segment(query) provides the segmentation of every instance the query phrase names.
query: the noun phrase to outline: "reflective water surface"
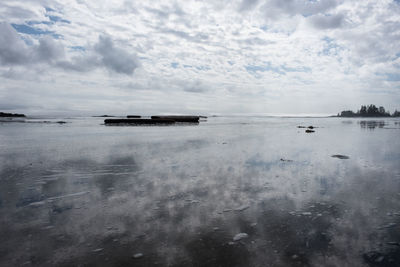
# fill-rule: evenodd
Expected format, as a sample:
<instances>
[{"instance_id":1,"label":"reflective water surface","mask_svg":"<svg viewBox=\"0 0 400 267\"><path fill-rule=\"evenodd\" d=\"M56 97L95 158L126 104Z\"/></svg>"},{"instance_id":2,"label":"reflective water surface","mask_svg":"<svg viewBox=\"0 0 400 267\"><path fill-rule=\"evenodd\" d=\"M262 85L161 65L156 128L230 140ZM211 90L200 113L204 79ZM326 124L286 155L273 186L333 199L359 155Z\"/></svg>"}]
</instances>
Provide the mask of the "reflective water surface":
<instances>
[{"instance_id":1,"label":"reflective water surface","mask_svg":"<svg viewBox=\"0 0 400 267\"><path fill-rule=\"evenodd\" d=\"M213 117L197 125L130 127L103 126L101 118L69 118L66 124L46 123L0 123L0 266L356 266L400 266L400 119L387 118L377 119L232 117ZM306 133L304 128L311 125L315 127L315 133Z\"/></svg>"}]
</instances>

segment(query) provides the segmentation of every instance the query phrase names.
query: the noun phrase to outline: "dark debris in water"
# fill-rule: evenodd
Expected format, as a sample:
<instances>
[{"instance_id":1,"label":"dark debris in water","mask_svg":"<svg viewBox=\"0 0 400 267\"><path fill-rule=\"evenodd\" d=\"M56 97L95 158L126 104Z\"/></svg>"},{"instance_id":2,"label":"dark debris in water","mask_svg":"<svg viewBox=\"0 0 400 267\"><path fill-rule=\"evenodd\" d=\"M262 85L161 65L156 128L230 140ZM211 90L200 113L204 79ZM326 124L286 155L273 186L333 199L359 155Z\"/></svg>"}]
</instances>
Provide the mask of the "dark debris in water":
<instances>
[{"instance_id":1,"label":"dark debris in water","mask_svg":"<svg viewBox=\"0 0 400 267\"><path fill-rule=\"evenodd\" d=\"M349 159L350 157L345 155L337 154L333 155L330 157L341 159Z\"/></svg>"},{"instance_id":2,"label":"dark debris in water","mask_svg":"<svg viewBox=\"0 0 400 267\"><path fill-rule=\"evenodd\" d=\"M312 126L305 127L307 126L297 126L297 128L304 128L311 129L311 130L315 128L317 128L317 127L310 125Z\"/></svg>"}]
</instances>

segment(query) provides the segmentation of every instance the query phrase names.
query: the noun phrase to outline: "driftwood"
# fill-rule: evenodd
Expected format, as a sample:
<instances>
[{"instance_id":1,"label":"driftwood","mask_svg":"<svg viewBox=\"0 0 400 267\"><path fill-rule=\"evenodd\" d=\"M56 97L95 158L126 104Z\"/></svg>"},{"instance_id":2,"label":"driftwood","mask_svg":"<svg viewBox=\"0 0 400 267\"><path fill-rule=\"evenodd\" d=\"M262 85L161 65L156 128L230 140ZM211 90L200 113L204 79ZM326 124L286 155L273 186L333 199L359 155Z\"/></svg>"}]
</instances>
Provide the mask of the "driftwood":
<instances>
[{"instance_id":1,"label":"driftwood","mask_svg":"<svg viewBox=\"0 0 400 267\"><path fill-rule=\"evenodd\" d=\"M170 115L172 116L166 115L160 115L158 116L151 116L151 118L152 120L157 119L163 119L172 120L176 122L186 122L195 123L199 122L200 117L198 116L188 116Z\"/></svg>"},{"instance_id":2,"label":"driftwood","mask_svg":"<svg viewBox=\"0 0 400 267\"><path fill-rule=\"evenodd\" d=\"M127 124L143 125L144 124L172 124L176 122L174 120L162 119L107 119L103 122L107 125Z\"/></svg>"},{"instance_id":3,"label":"driftwood","mask_svg":"<svg viewBox=\"0 0 400 267\"><path fill-rule=\"evenodd\" d=\"M25 116L24 114L8 113L0 112L0 117L25 117Z\"/></svg>"}]
</instances>

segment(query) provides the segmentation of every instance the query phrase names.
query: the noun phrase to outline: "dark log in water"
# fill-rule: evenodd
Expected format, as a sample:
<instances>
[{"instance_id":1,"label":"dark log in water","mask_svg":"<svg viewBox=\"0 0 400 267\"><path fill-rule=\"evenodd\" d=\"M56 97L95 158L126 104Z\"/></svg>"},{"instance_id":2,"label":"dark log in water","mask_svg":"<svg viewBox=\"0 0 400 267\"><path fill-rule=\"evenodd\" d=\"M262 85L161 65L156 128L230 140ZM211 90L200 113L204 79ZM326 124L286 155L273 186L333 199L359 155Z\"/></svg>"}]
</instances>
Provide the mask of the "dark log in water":
<instances>
[{"instance_id":1,"label":"dark log in water","mask_svg":"<svg viewBox=\"0 0 400 267\"><path fill-rule=\"evenodd\" d=\"M135 125L162 124L172 124L176 122L174 120L164 119L107 119L103 121L106 125L131 124Z\"/></svg>"},{"instance_id":2,"label":"dark log in water","mask_svg":"<svg viewBox=\"0 0 400 267\"><path fill-rule=\"evenodd\" d=\"M172 120L176 122L183 122L198 123L200 117L198 116L186 116L170 115L172 116L164 115L166 116L163 115L159 116L151 116L151 118L152 120L157 119L165 119Z\"/></svg>"},{"instance_id":3,"label":"dark log in water","mask_svg":"<svg viewBox=\"0 0 400 267\"><path fill-rule=\"evenodd\" d=\"M338 155L333 155L330 157L341 159L349 159L350 157L349 156L337 154Z\"/></svg>"},{"instance_id":4,"label":"dark log in water","mask_svg":"<svg viewBox=\"0 0 400 267\"><path fill-rule=\"evenodd\" d=\"M139 115L127 115L127 118L141 118L141 116Z\"/></svg>"},{"instance_id":5,"label":"dark log in water","mask_svg":"<svg viewBox=\"0 0 400 267\"><path fill-rule=\"evenodd\" d=\"M25 116L24 114L8 113L0 112L0 117L25 117Z\"/></svg>"}]
</instances>

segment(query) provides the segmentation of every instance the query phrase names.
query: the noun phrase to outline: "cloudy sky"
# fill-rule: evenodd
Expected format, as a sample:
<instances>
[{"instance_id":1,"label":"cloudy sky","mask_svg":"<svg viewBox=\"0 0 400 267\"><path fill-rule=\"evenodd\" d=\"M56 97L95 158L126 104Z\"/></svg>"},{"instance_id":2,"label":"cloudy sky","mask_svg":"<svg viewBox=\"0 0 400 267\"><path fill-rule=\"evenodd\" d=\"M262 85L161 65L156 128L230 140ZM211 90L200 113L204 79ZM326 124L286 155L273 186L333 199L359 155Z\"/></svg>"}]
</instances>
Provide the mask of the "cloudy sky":
<instances>
[{"instance_id":1,"label":"cloudy sky","mask_svg":"<svg viewBox=\"0 0 400 267\"><path fill-rule=\"evenodd\" d=\"M113 114L190 113L213 114L250 113L285 114L333 114L344 109L356 109L362 104L384 105L388 110L400 109L400 1L396 0L218 0L153 1L93 0L1 0L0 5L0 110L36 114Z\"/></svg>"}]
</instances>

